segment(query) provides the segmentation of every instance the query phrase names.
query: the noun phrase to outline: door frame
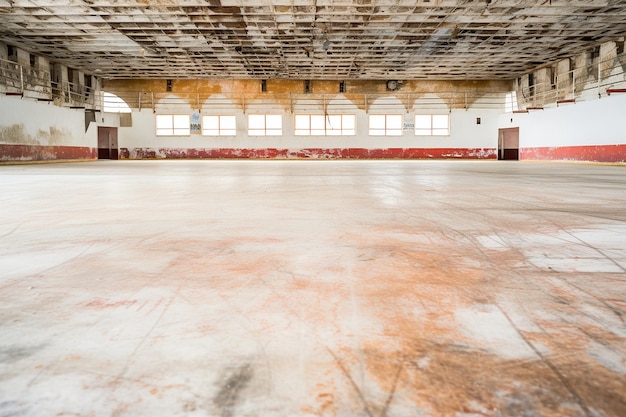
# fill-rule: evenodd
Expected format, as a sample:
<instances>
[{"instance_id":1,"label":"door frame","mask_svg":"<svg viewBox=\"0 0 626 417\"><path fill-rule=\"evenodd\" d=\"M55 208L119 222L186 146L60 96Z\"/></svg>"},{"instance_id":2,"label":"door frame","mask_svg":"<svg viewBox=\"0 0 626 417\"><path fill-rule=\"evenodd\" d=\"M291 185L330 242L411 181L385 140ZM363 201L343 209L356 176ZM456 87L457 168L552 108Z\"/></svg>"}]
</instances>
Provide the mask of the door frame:
<instances>
[{"instance_id":1,"label":"door frame","mask_svg":"<svg viewBox=\"0 0 626 417\"><path fill-rule=\"evenodd\" d=\"M519 160L519 127L514 127L512 128L502 128L498 129L498 147L497 152L498 156L498 160ZM517 147L505 147L505 137L506 133L514 133L517 137Z\"/></svg>"},{"instance_id":2,"label":"door frame","mask_svg":"<svg viewBox=\"0 0 626 417\"><path fill-rule=\"evenodd\" d=\"M117 160L119 159L118 140L118 127L98 126L98 159L104 159ZM108 143L108 146L102 146L102 145Z\"/></svg>"}]
</instances>

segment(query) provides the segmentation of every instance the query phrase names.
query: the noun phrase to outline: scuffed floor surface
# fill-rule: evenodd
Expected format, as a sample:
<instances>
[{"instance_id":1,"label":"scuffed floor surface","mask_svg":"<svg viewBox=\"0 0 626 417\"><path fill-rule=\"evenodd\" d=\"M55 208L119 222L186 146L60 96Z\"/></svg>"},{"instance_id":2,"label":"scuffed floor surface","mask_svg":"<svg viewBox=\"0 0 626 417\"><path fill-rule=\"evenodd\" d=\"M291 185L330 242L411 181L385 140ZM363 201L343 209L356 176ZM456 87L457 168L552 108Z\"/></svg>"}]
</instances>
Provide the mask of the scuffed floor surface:
<instances>
[{"instance_id":1,"label":"scuffed floor surface","mask_svg":"<svg viewBox=\"0 0 626 417\"><path fill-rule=\"evenodd\" d=\"M548 417L626 417L626 168L613 166L482 161L111 161L107 162L0 167L0 416L40 416L393 417Z\"/></svg>"}]
</instances>

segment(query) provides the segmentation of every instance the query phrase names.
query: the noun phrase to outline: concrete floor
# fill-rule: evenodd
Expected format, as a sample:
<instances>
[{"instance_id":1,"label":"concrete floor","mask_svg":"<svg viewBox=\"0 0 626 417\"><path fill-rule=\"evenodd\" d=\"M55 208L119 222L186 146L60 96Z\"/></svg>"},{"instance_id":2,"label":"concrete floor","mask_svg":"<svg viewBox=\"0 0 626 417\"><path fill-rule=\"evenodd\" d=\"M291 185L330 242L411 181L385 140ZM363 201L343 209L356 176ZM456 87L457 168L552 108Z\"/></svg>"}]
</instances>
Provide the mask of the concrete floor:
<instances>
[{"instance_id":1,"label":"concrete floor","mask_svg":"<svg viewBox=\"0 0 626 417\"><path fill-rule=\"evenodd\" d=\"M325 416L406 417L551 416L626 417L626 167L546 163L442 161L101 161L84 163L0 167L0 416L234 416L276 417Z\"/></svg>"}]
</instances>

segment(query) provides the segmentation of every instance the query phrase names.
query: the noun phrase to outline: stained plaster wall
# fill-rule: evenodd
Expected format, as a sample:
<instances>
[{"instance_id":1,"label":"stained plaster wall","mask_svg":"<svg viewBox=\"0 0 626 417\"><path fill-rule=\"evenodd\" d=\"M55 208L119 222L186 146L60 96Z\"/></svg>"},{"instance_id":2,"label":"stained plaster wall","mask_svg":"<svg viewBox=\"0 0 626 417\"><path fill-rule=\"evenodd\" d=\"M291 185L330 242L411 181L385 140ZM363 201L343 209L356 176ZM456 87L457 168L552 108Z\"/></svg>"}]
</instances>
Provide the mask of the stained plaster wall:
<instances>
[{"instance_id":1,"label":"stained plaster wall","mask_svg":"<svg viewBox=\"0 0 626 417\"><path fill-rule=\"evenodd\" d=\"M626 132L623 127L624 109L626 109L626 94L619 94L588 101L579 102L526 113L501 115L498 126L502 128L519 127L520 151L520 159L535 160L568 160L610 162L626 162Z\"/></svg>"},{"instance_id":2,"label":"stained plaster wall","mask_svg":"<svg viewBox=\"0 0 626 417\"><path fill-rule=\"evenodd\" d=\"M103 91L111 91L127 101L133 110L132 127L120 128L118 137L122 157L140 158L191 157L306 157L319 158L339 156L346 157L449 157L494 158L496 154L498 115L503 111L505 91L510 90L511 84L507 82L424 82L406 82L397 93L389 93L383 82L353 81L346 84L346 94L337 94L337 81L311 81L312 96L304 95L304 80L267 80L268 94L262 94L258 80L218 80L206 81L172 80L173 92L165 92L165 80L119 80L104 83ZM216 114L236 115L237 135L233 137L211 137L195 132L183 137L156 136L156 114L193 114L203 115ZM294 114L325 114L355 114L357 123L356 136L295 136L294 131ZM413 128L415 114L450 114L450 135L443 137L416 137ZM256 137L247 135L248 114L280 114L283 118L283 136ZM400 114L404 116L405 128L402 136L369 136L369 114ZM465 99L461 90L473 95L468 109L460 108ZM149 107L138 110L140 95L142 105ZM319 100L319 94L325 94L324 103ZM363 91L370 92L368 98L364 100ZM295 98L289 98L290 93L300 94ZM450 100L456 100L456 105L450 105ZM480 98L487 93L488 99Z\"/></svg>"},{"instance_id":3,"label":"stained plaster wall","mask_svg":"<svg viewBox=\"0 0 626 417\"><path fill-rule=\"evenodd\" d=\"M97 140L97 130L91 129L85 132L85 114L83 109L72 109L60 107L53 104L15 97L0 95L0 161L40 160L63 159L91 159L94 155L93 150L96 146Z\"/></svg>"},{"instance_id":4,"label":"stained plaster wall","mask_svg":"<svg viewBox=\"0 0 626 417\"><path fill-rule=\"evenodd\" d=\"M423 149L428 150L445 149L447 157L494 157L497 143L497 118L501 111L487 110L453 110L450 114L450 136L442 137L425 137L415 136L413 127L415 112L392 112L396 114L404 114L404 119L408 126L404 131L402 136L369 136L368 115L362 111L356 110L357 134L353 136L294 136L294 114L277 111L276 107L268 107L267 114L281 114L283 118L283 136L254 137L247 134L247 114L236 114L237 124L237 135L233 137L212 137L196 134L180 137L156 136L155 115L151 110L136 111L132 113L133 126L119 129L119 146L129 150L129 157L169 157L173 151L184 156L183 150L226 149L242 152L231 156L247 157L246 150L282 149L297 153L301 150L309 150L313 152L309 157L328 157L327 150L356 148L369 150L390 149ZM481 118L481 124L476 124L476 118Z\"/></svg>"}]
</instances>

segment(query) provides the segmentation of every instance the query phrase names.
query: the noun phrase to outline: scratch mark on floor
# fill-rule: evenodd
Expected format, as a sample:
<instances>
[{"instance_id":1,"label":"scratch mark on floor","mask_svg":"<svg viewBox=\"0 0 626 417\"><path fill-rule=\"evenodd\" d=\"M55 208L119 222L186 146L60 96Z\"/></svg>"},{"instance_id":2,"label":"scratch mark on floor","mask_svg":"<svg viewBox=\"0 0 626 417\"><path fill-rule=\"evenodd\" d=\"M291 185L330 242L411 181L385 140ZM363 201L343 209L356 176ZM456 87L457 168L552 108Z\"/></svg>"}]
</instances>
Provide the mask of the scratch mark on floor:
<instances>
[{"instance_id":1,"label":"scratch mark on floor","mask_svg":"<svg viewBox=\"0 0 626 417\"><path fill-rule=\"evenodd\" d=\"M537 349L534 344L530 342L520 330L507 313L498 303L495 303L496 307L500 310L507 320L524 341L535 353L550 369L557 377L561 383L575 400L584 413L585 417L592 417L593 415L580 396L575 390L564 375L560 371L556 366Z\"/></svg>"},{"instance_id":2,"label":"scratch mark on floor","mask_svg":"<svg viewBox=\"0 0 626 417\"><path fill-rule=\"evenodd\" d=\"M356 383L348 371L343 365L340 360L336 355L331 349L324 345L324 347L329 353L333 358L335 362L339 368L348 380L354 389L362 403L365 411L368 417L374 417L370 410L364 395L362 391Z\"/></svg>"},{"instance_id":3,"label":"scratch mark on floor","mask_svg":"<svg viewBox=\"0 0 626 417\"><path fill-rule=\"evenodd\" d=\"M399 365L395 376L393 385L391 390L385 403L384 407L381 412L379 416L380 417L386 417L390 404L391 404L396 391L398 382L404 366L403 362L401 361Z\"/></svg>"}]
</instances>

